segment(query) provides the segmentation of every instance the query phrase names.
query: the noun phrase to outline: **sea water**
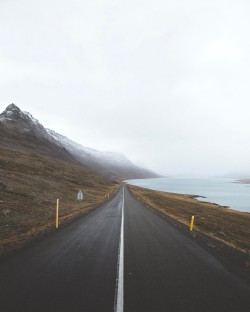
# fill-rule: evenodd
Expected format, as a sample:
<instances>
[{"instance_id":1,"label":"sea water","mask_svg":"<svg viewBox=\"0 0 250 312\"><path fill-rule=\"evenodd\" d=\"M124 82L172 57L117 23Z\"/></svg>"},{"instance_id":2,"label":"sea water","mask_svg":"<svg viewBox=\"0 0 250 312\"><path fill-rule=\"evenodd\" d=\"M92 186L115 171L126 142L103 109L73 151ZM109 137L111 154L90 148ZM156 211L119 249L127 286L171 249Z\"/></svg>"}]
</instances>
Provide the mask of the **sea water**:
<instances>
[{"instance_id":1,"label":"sea water","mask_svg":"<svg viewBox=\"0 0 250 312\"><path fill-rule=\"evenodd\" d=\"M153 179L149 179L127 180L126 183L154 190L177 193L180 194L187 194L201 196L196 198L202 201L211 202L234 209L240 211L246 212L250 212L250 184L243 184L233 179L228 179L216 178L212 179L184 178L157 178Z\"/></svg>"}]
</instances>

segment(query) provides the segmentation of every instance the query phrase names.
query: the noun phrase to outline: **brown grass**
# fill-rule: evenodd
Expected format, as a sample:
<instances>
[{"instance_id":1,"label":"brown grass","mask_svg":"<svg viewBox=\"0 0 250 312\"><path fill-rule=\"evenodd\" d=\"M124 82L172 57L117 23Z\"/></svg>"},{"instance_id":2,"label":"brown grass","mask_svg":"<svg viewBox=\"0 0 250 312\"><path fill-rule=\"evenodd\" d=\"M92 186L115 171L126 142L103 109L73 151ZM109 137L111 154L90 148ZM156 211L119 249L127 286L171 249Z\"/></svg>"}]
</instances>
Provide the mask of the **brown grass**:
<instances>
[{"instance_id":1,"label":"brown grass","mask_svg":"<svg viewBox=\"0 0 250 312\"><path fill-rule=\"evenodd\" d=\"M118 190L120 185L111 181L100 175L94 173L79 164L55 159L47 157L30 154L4 149L0 149L0 252L12 245L54 226L55 222L55 215L56 199L60 198L60 208L59 212L60 222L66 221L99 205L106 200L105 196L109 193L112 194ZM80 188L84 194L84 199L81 203L77 203L76 196Z\"/></svg>"},{"instance_id":2,"label":"brown grass","mask_svg":"<svg viewBox=\"0 0 250 312\"><path fill-rule=\"evenodd\" d=\"M195 230L210 236L242 251L250 254L250 214L229 209L213 204L201 202L188 195L182 195L151 190L129 185L129 188L133 195L145 204L186 225L189 226L192 215L195 215Z\"/></svg>"}]
</instances>

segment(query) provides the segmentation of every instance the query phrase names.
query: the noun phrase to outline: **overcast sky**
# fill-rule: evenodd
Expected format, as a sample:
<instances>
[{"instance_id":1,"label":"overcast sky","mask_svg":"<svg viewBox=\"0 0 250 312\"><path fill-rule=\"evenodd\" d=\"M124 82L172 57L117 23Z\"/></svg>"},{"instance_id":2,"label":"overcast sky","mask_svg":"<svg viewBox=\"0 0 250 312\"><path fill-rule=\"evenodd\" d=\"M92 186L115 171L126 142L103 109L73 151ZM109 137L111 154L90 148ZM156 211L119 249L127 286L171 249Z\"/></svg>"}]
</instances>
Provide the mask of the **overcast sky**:
<instances>
[{"instance_id":1,"label":"overcast sky","mask_svg":"<svg viewBox=\"0 0 250 312\"><path fill-rule=\"evenodd\" d=\"M125 154L134 162L166 175L222 175L235 172L250 173L250 0L153 0L67 0L0 0L0 111L4 110L7 105L13 102L23 110L28 111L44 125L84 145L103 150L117 151Z\"/></svg>"}]
</instances>

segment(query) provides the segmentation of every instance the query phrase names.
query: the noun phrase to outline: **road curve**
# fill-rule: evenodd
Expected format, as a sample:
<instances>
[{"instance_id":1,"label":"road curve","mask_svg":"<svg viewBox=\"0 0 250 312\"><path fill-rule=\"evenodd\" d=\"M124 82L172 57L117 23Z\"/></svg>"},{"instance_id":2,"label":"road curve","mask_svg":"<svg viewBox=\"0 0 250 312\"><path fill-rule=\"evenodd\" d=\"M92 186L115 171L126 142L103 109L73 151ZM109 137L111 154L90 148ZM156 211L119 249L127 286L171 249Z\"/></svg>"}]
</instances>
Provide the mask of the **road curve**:
<instances>
[{"instance_id":1,"label":"road curve","mask_svg":"<svg viewBox=\"0 0 250 312\"><path fill-rule=\"evenodd\" d=\"M133 198L125 186L123 206L123 189L112 200L101 207L67 225L49 237L40 241L36 244L26 248L0 263L0 311L9 312L63 311L68 312L80 311L89 312L165 312L169 311L174 312L242 312L249 311L250 303L250 289L245 282L226 270L221 263L201 247L190 237L180 232L159 215L155 214ZM116 295L119 282L122 290L119 295L124 297L117 300L123 303L116 311ZM124 251L119 250L119 246L124 246Z\"/></svg>"}]
</instances>

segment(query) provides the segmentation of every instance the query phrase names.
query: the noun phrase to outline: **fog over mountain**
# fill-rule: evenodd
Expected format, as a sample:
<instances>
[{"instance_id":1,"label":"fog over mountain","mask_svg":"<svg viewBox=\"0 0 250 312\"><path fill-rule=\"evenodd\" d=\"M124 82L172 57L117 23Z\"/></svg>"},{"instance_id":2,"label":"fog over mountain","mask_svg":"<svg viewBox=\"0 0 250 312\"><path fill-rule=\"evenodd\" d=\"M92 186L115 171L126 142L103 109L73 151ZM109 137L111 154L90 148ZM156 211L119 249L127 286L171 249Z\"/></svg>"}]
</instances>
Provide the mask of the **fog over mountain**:
<instances>
[{"instance_id":1,"label":"fog over mountain","mask_svg":"<svg viewBox=\"0 0 250 312\"><path fill-rule=\"evenodd\" d=\"M250 176L249 146L250 84L250 43L249 39L250 25L250 2L246 0L212 0L208 1L192 0L143 0L112 1L92 0L47 0L41 1L23 0L19 1L0 1L0 26L2 30L0 37L0 66L1 70L0 85L0 111L4 110L7 103L13 102L36 116L45 127L63 135L82 145L101 150L119 151L137 164L149 168L164 175L221 176Z\"/></svg>"},{"instance_id":2,"label":"fog over mountain","mask_svg":"<svg viewBox=\"0 0 250 312\"><path fill-rule=\"evenodd\" d=\"M103 152L87 147L85 147L49 129L45 129L30 113L24 112L14 104L10 104L0 115L0 147L3 147L56 158L73 162L79 162L89 169L115 180L119 180L133 178L143 178L158 177L157 174L149 170L137 167L127 158L122 154L111 152Z\"/></svg>"}]
</instances>

